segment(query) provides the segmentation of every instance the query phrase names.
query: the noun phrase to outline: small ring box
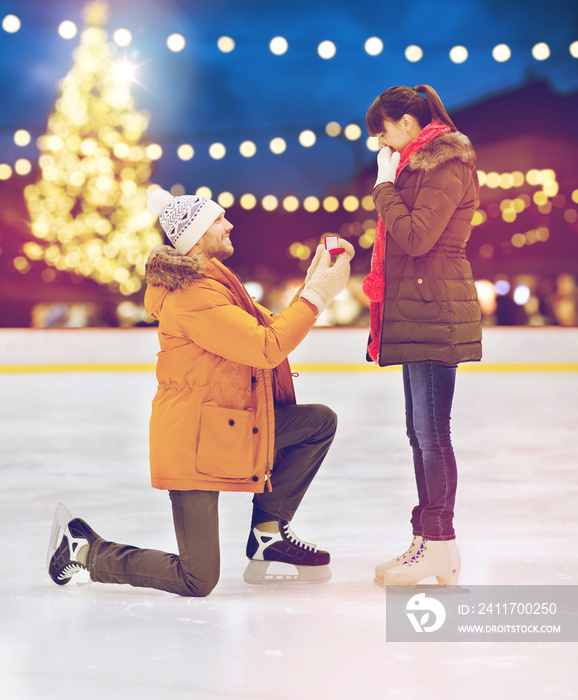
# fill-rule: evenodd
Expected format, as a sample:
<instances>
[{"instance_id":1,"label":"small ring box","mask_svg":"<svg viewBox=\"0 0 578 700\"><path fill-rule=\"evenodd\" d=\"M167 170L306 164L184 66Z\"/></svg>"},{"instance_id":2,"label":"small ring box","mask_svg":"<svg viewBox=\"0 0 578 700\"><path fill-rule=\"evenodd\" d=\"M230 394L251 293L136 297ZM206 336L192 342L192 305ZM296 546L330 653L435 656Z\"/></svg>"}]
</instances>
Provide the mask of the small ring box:
<instances>
[{"instance_id":1,"label":"small ring box","mask_svg":"<svg viewBox=\"0 0 578 700\"><path fill-rule=\"evenodd\" d=\"M330 236L326 236L324 240L326 250L328 250L331 255L337 255L346 251L343 247L339 247L338 236L334 235Z\"/></svg>"}]
</instances>

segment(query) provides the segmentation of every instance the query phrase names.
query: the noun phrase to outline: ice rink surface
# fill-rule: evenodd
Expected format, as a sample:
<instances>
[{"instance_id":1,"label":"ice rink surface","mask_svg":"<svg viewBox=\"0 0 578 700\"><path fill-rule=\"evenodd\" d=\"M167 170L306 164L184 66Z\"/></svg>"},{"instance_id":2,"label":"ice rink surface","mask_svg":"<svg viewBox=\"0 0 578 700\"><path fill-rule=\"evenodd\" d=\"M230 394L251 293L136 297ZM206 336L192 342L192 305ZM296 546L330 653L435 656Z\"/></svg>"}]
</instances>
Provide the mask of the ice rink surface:
<instances>
[{"instance_id":1,"label":"ice rink surface","mask_svg":"<svg viewBox=\"0 0 578 700\"><path fill-rule=\"evenodd\" d=\"M150 488L148 469L148 417L156 384L152 372L0 374L0 516L2 551L0 562L0 692L8 700L68 698L125 700L182 699L296 700L305 699L494 700L576 698L576 643L385 643L385 592L372 584L375 565L406 550L411 538L409 516L415 493L409 446L405 435L400 371L381 372L303 373L296 380L298 402L329 404L341 419L333 448L292 523L297 535L331 552L333 579L325 585L295 587L249 586L242 581L251 504L249 494L221 494L220 511L222 552L221 581L208 599L180 598L163 592L102 584L55 586L47 576L45 558L54 509L59 500L108 540L176 552L168 494ZM496 372L459 370L453 416L453 435L460 475L455 524L463 562L460 584L578 584L577 372Z\"/></svg>"}]
</instances>

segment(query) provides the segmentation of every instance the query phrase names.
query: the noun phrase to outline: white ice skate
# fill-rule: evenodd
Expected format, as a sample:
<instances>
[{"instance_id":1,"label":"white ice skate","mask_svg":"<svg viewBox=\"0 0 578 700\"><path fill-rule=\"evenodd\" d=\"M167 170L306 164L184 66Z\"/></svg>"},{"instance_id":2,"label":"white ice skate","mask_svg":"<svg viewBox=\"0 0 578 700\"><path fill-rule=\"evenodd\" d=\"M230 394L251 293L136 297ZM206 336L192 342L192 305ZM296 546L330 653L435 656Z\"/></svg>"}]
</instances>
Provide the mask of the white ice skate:
<instances>
[{"instance_id":1,"label":"white ice skate","mask_svg":"<svg viewBox=\"0 0 578 700\"><path fill-rule=\"evenodd\" d=\"M407 561L413 557L423 546L423 540L421 536L414 536L408 550L398 557L391 559L381 564L376 567L376 573L374 582L376 585L383 586L384 576L386 571Z\"/></svg>"},{"instance_id":2,"label":"white ice skate","mask_svg":"<svg viewBox=\"0 0 578 700\"><path fill-rule=\"evenodd\" d=\"M99 536L81 519L73 518L66 507L61 502L57 507L54 517L47 555L47 568L50 576L57 585L66 585L75 575L80 574L75 579L81 586L90 582L87 565L79 559L79 554L85 545L89 547Z\"/></svg>"},{"instance_id":3,"label":"white ice skate","mask_svg":"<svg viewBox=\"0 0 578 700\"><path fill-rule=\"evenodd\" d=\"M49 567L51 560L60 544L66 531L69 522L73 519L72 516L66 507L62 503L58 503L53 520L51 534L47 553L46 566Z\"/></svg>"},{"instance_id":4,"label":"white ice skate","mask_svg":"<svg viewBox=\"0 0 578 700\"><path fill-rule=\"evenodd\" d=\"M427 578L435 577L439 585L457 585L459 579L461 564L461 558L455 540L443 541L435 541L424 539L422 547L410 558L383 572L383 585L415 585Z\"/></svg>"},{"instance_id":5,"label":"white ice skate","mask_svg":"<svg viewBox=\"0 0 578 700\"><path fill-rule=\"evenodd\" d=\"M301 541L293 532L286 521L281 521L279 525L280 531L276 533L263 532L253 527L247 545L247 555L250 560L243 576L245 582L252 584L285 583L324 583L330 580L331 572L329 568L330 556L328 552L317 549L316 545Z\"/></svg>"}]
</instances>

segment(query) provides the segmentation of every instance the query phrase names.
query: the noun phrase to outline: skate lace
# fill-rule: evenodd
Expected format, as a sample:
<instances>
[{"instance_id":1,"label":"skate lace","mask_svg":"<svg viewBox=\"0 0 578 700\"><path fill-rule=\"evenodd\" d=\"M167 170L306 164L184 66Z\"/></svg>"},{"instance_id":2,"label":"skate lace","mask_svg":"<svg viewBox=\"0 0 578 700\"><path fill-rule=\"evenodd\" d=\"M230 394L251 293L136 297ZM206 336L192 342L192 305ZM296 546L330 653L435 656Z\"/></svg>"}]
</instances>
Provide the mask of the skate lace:
<instances>
[{"instance_id":1,"label":"skate lace","mask_svg":"<svg viewBox=\"0 0 578 700\"><path fill-rule=\"evenodd\" d=\"M87 568L80 564L72 563L68 563L62 570L59 574L58 577L59 580L63 580L65 578L69 578L73 575Z\"/></svg>"},{"instance_id":2,"label":"skate lace","mask_svg":"<svg viewBox=\"0 0 578 700\"><path fill-rule=\"evenodd\" d=\"M409 566L416 563L424 556L425 550L427 547L427 542L424 538L419 548L415 554L408 560L402 563Z\"/></svg>"},{"instance_id":3,"label":"skate lace","mask_svg":"<svg viewBox=\"0 0 578 700\"><path fill-rule=\"evenodd\" d=\"M285 524L283 527L284 532L288 540L294 545L300 548L313 552L317 552L317 545L300 540L292 530L289 525L290 524Z\"/></svg>"},{"instance_id":4,"label":"skate lace","mask_svg":"<svg viewBox=\"0 0 578 700\"><path fill-rule=\"evenodd\" d=\"M414 546L415 542L417 538L415 537L414 537L410 545L406 551L401 555L398 557L397 558L398 561L404 558L411 550Z\"/></svg>"}]
</instances>

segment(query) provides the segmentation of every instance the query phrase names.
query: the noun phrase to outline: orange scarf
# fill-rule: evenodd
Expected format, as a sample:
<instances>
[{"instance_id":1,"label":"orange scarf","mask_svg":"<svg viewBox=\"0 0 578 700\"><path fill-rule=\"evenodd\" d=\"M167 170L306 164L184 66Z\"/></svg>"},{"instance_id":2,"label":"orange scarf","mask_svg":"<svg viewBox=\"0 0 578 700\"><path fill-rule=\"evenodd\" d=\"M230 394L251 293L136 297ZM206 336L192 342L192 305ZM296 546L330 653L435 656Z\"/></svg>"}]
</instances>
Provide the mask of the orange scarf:
<instances>
[{"instance_id":1,"label":"orange scarf","mask_svg":"<svg viewBox=\"0 0 578 700\"><path fill-rule=\"evenodd\" d=\"M362 285L363 291L370 301L370 337L367 350L369 355L373 361L378 362L379 354L380 336L385 288L385 238L387 231L380 215L378 217L375 240L372 255L370 272L364 280ZM452 128L438 121L432 121L424 128L414 140L403 149L400 155L400 162L396 172L396 180L401 171L409 162L412 156L428 143L438 136L453 132Z\"/></svg>"}]
</instances>

